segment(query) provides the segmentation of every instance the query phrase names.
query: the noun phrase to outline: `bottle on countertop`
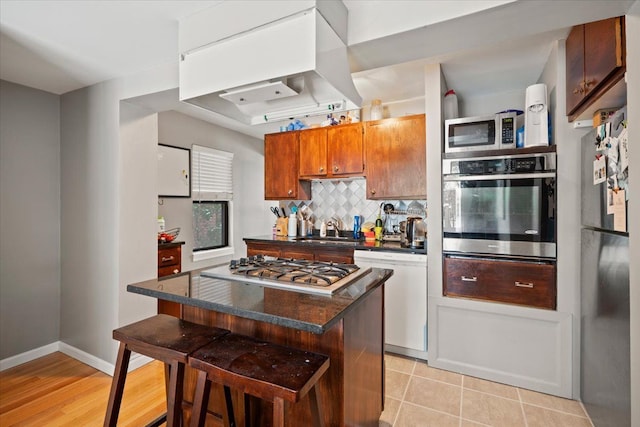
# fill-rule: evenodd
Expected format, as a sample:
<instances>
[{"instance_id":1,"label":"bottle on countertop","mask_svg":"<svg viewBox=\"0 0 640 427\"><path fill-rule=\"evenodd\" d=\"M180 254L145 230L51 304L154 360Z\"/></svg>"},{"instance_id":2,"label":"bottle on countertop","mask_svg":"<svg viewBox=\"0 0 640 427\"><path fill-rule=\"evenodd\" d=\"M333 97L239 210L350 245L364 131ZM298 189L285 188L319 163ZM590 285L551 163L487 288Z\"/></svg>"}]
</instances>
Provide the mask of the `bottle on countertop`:
<instances>
[{"instance_id":1,"label":"bottle on countertop","mask_svg":"<svg viewBox=\"0 0 640 427\"><path fill-rule=\"evenodd\" d=\"M383 223L381 217L381 212L379 207L379 209L377 219L376 219L374 228L375 238L378 241L382 241L383 237Z\"/></svg>"},{"instance_id":2,"label":"bottle on countertop","mask_svg":"<svg viewBox=\"0 0 640 427\"><path fill-rule=\"evenodd\" d=\"M360 238L361 226L361 219L359 215L355 215L357 216L354 216L353 237L354 239L358 239Z\"/></svg>"},{"instance_id":3,"label":"bottle on countertop","mask_svg":"<svg viewBox=\"0 0 640 427\"><path fill-rule=\"evenodd\" d=\"M323 219L320 226L320 233L319 231L320 237L326 237L327 233L327 226L325 221Z\"/></svg>"},{"instance_id":4,"label":"bottle on countertop","mask_svg":"<svg viewBox=\"0 0 640 427\"><path fill-rule=\"evenodd\" d=\"M159 216L157 220L158 226L158 233L161 233L165 231L165 222L164 217L160 216Z\"/></svg>"},{"instance_id":5,"label":"bottle on countertop","mask_svg":"<svg viewBox=\"0 0 640 427\"><path fill-rule=\"evenodd\" d=\"M291 237L296 237L297 235L297 208L293 207L288 219L288 236Z\"/></svg>"}]
</instances>

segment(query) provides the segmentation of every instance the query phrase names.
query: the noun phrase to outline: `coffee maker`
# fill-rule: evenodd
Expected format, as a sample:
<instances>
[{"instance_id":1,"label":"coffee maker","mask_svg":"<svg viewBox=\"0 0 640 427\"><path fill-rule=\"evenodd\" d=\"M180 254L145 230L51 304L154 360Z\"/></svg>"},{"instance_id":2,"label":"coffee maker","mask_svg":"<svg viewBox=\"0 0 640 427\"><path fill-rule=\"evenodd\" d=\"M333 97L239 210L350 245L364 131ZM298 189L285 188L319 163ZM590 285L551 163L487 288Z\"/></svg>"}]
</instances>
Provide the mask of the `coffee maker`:
<instances>
[{"instance_id":1,"label":"coffee maker","mask_svg":"<svg viewBox=\"0 0 640 427\"><path fill-rule=\"evenodd\" d=\"M524 140L524 147L541 146L545 146L549 145L549 119L547 89L546 84L535 84L526 88L526 106L525 117Z\"/></svg>"}]
</instances>

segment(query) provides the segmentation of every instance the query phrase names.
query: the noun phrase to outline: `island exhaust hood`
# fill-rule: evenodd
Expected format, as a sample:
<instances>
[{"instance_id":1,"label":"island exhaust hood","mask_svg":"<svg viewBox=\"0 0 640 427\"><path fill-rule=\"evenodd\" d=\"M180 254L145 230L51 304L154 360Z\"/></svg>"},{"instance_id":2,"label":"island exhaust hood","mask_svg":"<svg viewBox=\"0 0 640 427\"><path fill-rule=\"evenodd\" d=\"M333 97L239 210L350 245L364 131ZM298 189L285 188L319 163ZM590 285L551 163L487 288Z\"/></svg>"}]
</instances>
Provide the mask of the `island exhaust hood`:
<instances>
[{"instance_id":1,"label":"island exhaust hood","mask_svg":"<svg viewBox=\"0 0 640 427\"><path fill-rule=\"evenodd\" d=\"M247 15L246 3L229 1L210 8L207 14L180 22L181 51L180 72L180 100L247 124L255 125L309 116L359 109L363 101L353 83L349 69L345 40L347 10L341 2L289 1L279 3L280 9L275 11L273 7ZM333 17L331 26L317 8L322 4L333 4L332 9L325 15ZM252 5L265 7L273 2L256 2ZM308 7L303 10L294 10L302 6Z\"/></svg>"}]
</instances>

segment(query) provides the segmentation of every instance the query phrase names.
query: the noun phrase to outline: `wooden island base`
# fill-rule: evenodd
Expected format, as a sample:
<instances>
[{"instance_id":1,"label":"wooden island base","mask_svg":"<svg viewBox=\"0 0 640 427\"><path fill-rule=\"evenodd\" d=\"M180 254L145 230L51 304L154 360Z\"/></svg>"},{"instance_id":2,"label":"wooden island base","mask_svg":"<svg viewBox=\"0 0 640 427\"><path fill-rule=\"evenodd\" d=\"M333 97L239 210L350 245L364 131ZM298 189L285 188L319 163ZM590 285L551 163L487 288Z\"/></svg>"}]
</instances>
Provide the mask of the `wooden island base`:
<instances>
[{"instance_id":1,"label":"wooden island base","mask_svg":"<svg viewBox=\"0 0 640 427\"><path fill-rule=\"evenodd\" d=\"M191 306L183 305L182 310L183 319L197 323L228 329L233 332L284 345L327 355L330 357L330 367L318 384L323 418L327 426L378 426L383 407L384 353L383 316L384 287L381 286L356 303L343 318L324 333L317 334ZM311 418L309 397L305 396L299 403L289 406L286 411L286 426L296 427L308 425ZM261 402L258 409L259 413L251 415L261 420L256 425L271 425L271 408L269 403ZM190 401L194 393L196 378L196 372L188 368L184 398ZM209 412L219 413L219 394L212 391ZM242 417L242 407L236 406L236 412ZM241 399L235 399L234 405L241 405ZM265 288L265 304L269 301ZM276 304L288 304L280 299Z\"/></svg>"}]
</instances>

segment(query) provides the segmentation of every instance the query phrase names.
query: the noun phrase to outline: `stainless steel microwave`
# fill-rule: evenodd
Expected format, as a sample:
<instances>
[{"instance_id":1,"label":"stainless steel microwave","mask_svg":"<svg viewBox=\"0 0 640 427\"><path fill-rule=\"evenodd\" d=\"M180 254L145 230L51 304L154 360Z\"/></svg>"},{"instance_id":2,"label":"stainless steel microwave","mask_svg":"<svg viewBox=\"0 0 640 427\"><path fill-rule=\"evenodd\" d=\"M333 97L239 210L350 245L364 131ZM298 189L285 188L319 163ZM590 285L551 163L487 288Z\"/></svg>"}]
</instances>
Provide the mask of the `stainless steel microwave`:
<instances>
[{"instance_id":1,"label":"stainless steel microwave","mask_svg":"<svg viewBox=\"0 0 640 427\"><path fill-rule=\"evenodd\" d=\"M517 129L523 125L525 115L514 110L493 115L451 119L445 121L445 145L444 149L445 153L465 152L511 148L516 148L516 137Z\"/></svg>"}]
</instances>

